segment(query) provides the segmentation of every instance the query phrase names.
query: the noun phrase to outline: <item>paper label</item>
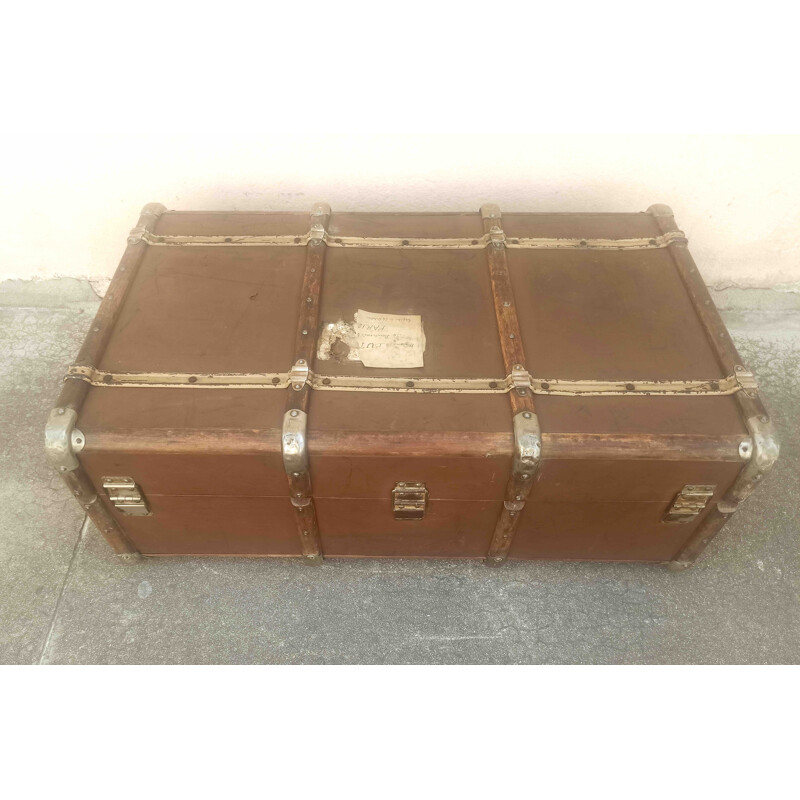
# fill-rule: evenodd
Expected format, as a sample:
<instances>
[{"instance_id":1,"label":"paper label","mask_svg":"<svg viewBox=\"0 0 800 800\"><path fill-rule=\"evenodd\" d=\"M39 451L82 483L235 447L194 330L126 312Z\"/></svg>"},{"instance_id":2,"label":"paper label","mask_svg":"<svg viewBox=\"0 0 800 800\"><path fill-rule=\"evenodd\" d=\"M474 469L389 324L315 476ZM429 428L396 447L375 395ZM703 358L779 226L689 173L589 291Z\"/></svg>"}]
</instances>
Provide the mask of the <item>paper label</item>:
<instances>
[{"instance_id":1,"label":"paper label","mask_svg":"<svg viewBox=\"0 0 800 800\"><path fill-rule=\"evenodd\" d=\"M361 361L366 367L383 368L418 368L424 366L423 358L426 342L420 315L398 315L370 312L358 309L352 323L342 321L326 324L321 333L317 356L322 360Z\"/></svg>"}]
</instances>

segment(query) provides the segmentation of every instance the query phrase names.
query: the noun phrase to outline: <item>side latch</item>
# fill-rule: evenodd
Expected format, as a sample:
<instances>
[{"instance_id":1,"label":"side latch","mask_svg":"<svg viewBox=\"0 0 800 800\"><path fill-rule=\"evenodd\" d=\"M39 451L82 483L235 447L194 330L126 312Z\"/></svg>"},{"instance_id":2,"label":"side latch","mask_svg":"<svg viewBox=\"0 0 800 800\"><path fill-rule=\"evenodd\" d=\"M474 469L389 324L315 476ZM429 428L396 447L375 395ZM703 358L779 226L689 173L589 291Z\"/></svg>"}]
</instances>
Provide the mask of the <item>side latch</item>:
<instances>
[{"instance_id":1,"label":"side latch","mask_svg":"<svg viewBox=\"0 0 800 800\"><path fill-rule=\"evenodd\" d=\"M133 516L143 516L151 514L149 508L140 488L131 477L117 476L115 477L103 477L102 485L114 507L121 513Z\"/></svg>"},{"instance_id":2,"label":"side latch","mask_svg":"<svg viewBox=\"0 0 800 800\"><path fill-rule=\"evenodd\" d=\"M428 492L423 482L398 482L393 489L392 494L394 517L398 520L418 520L423 518L427 503Z\"/></svg>"},{"instance_id":3,"label":"side latch","mask_svg":"<svg viewBox=\"0 0 800 800\"><path fill-rule=\"evenodd\" d=\"M706 507L708 502L714 494L715 485L686 485L677 495L664 517L663 522L668 523L684 523L693 521Z\"/></svg>"}]
</instances>

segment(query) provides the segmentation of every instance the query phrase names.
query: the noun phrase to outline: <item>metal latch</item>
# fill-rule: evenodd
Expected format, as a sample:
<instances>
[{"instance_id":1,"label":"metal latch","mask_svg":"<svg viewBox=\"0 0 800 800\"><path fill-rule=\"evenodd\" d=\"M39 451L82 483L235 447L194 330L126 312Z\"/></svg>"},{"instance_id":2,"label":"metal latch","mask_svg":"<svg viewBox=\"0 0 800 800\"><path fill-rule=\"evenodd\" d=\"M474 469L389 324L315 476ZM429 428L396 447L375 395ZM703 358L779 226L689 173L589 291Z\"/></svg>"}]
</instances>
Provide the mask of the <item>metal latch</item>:
<instances>
[{"instance_id":1,"label":"metal latch","mask_svg":"<svg viewBox=\"0 0 800 800\"><path fill-rule=\"evenodd\" d=\"M103 477L102 485L116 509L124 514L139 516L149 515L150 511L140 489L132 478L121 476L116 477Z\"/></svg>"},{"instance_id":2,"label":"metal latch","mask_svg":"<svg viewBox=\"0 0 800 800\"><path fill-rule=\"evenodd\" d=\"M684 523L693 521L706 507L708 502L714 494L715 485L686 485L677 495L662 521L668 523Z\"/></svg>"},{"instance_id":3,"label":"metal latch","mask_svg":"<svg viewBox=\"0 0 800 800\"><path fill-rule=\"evenodd\" d=\"M426 508L428 492L423 482L398 482L392 492L393 507L395 520L417 520L422 519Z\"/></svg>"}]
</instances>

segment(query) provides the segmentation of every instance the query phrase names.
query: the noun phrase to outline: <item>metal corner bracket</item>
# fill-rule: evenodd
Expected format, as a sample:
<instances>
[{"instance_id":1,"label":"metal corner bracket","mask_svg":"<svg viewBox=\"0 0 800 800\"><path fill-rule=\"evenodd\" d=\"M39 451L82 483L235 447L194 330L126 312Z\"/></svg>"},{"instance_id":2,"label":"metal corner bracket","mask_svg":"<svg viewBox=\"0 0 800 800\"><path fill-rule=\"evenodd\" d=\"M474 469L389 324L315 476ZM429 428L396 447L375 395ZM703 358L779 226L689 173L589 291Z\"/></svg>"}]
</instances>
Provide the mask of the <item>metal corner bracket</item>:
<instances>
[{"instance_id":1,"label":"metal corner bracket","mask_svg":"<svg viewBox=\"0 0 800 800\"><path fill-rule=\"evenodd\" d=\"M291 409L284 414L281 444L284 467L287 474L304 473L308 471L307 428L307 414L299 409Z\"/></svg>"},{"instance_id":2,"label":"metal corner bracket","mask_svg":"<svg viewBox=\"0 0 800 800\"><path fill-rule=\"evenodd\" d=\"M51 411L45 428L45 450L49 463L60 472L68 472L79 468L79 462L75 454L84 448L85 438L81 431L75 427L77 420L77 412L71 408L56 407Z\"/></svg>"},{"instance_id":3,"label":"metal corner bracket","mask_svg":"<svg viewBox=\"0 0 800 800\"><path fill-rule=\"evenodd\" d=\"M515 414L513 421L514 429L514 439L513 474L521 476L523 480L528 480L537 469L541 458L541 432L537 415L529 410Z\"/></svg>"},{"instance_id":4,"label":"metal corner bracket","mask_svg":"<svg viewBox=\"0 0 800 800\"><path fill-rule=\"evenodd\" d=\"M743 481L759 481L774 465L778 458L780 451L780 444L770 417L764 416L755 416L747 419L746 424L752 438L752 454L742 473Z\"/></svg>"}]
</instances>

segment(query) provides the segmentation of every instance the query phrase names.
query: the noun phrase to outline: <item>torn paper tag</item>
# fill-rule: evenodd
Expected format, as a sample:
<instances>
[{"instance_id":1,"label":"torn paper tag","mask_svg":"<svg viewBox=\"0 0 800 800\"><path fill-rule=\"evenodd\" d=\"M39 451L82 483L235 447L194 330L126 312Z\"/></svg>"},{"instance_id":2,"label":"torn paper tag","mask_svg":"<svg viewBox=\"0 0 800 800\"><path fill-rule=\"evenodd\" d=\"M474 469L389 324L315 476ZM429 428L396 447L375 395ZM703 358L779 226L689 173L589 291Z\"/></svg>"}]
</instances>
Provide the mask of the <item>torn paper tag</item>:
<instances>
[{"instance_id":1,"label":"torn paper tag","mask_svg":"<svg viewBox=\"0 0 800 800\"><path fill-rule=\"evenodd\" d=\"M341 321L324 325L320 337L317 357L322 360L361 361L366 367L387 368L415 368L424 366L423 356L426 343L420 315L399 315L376 313L358 310L352 323Z\"/></svg>"}]
</instances>

